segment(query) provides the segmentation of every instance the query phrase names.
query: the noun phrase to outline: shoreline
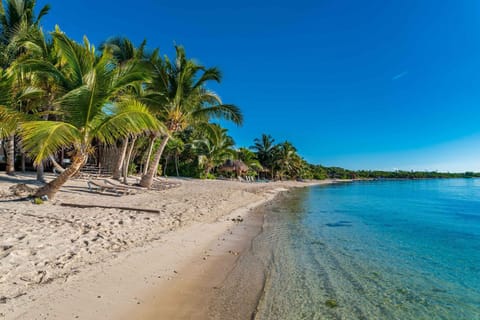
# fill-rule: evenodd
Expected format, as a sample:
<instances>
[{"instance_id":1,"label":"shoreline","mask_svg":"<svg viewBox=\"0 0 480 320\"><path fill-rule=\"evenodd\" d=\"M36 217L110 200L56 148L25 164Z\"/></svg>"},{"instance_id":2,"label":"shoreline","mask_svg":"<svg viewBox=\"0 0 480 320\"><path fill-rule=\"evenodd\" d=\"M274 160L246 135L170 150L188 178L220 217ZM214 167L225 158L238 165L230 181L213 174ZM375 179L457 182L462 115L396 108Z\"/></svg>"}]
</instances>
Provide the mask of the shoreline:
<instances>
[{"instance_id":1,"label":"shoreline","mask_svg":"<svg viewBox=\"0 0 480 320\"><path fill-rule=\"evenodd\" d=\"M233 182L185 180L181 188L112 199L116 202L135 203L154 208L167 208L159 221L155 216L139 215L130 226L127 222L125 212L108 210L66 209L52 203L38 207L30 204L14 204L3 210L17 217L24 212L44 210L42 217L32 214L32 218L21 216L32 224L34 231L47 216L57 220L65 216L106 224L118 215L122 220L115 220L114 229L108 229L125 242L131 241L133 245L122 250L112 250L117 248L91 247L90 251L72 264L70 272L63 278L49 278L44 283L19 286L18 279L10 288L3 278L0 284L12 289L11 296L0 305L0 319L63 319L67 318L94 319L127 319L125 315L156 312L157 308L150 308L155 299L182 285L195 291L195 274L202 274L197 280L204 280L212 265L224 266L213 273L221 278L221 274L227 275L229 268L233 268L242 251L255 235L244 232L254 207L268 202L279 192L290 188L332 183L334 181L290 182L255 184ZM36 238L37 241L53 241L48 244L40 244L39 248L54 245L48 252L50 256L34 255L25 257L16 265L26 267L40 256L56 261L54 249L60 250L66 239L62 232L72 232L63 225L56 225L50 238ZM101 203L113 201L108 197L90 193L82 194L73 192L85 182L74 181L72 186L59 197L63 201L74 199ZM12 271L11 279L24 278L21 268L14 272L0 259L0 268ZM23 257L31 248L24 248L10 255L9 259ZM181 309L188 310L188 304L195 306L191 296ZM239 215L245 220L241 224L231 221ZM178 312L177 300L169 304ZM145 233L144 239L137 240L141 231ZM42 227L38 233L44 235L47 231ZM0 192L5 185L0 178ZM49 275L52 270L48 269L42 276ZM160 223L158 230L151 225ZM124 233L116 233L119 226ZM8 217L13 227L18 227ZM196 271L188 268L198 266ZM53 240L60 242L55 247ZM121 226L116 225L122 221Z\"/></svg>"},{"instance_id":2,"label":"shoreline","mask_svg":"<svg viewBox=\"0 0 480 320\"><path fill-rule=\"evenodd\" d=\"M134 308L119 319L124 320L132 319L155 320L160 318L171 319L215 319L211 312L211 307L217 293L235 268L238 262L250 247L253 239L260 233L263 225L263 215L256 213L258 209L274 200L278 193L288 191L285 189L280 189L267 198L249 206L240 208L228 215L228 220L235 219L241 216L243 221L229 226L217 237L210 242L205 248L200 251L178 271L179 277L168 283L162 284L146 293L147 301L138 308Z\"/></svg>"}]
</instances>

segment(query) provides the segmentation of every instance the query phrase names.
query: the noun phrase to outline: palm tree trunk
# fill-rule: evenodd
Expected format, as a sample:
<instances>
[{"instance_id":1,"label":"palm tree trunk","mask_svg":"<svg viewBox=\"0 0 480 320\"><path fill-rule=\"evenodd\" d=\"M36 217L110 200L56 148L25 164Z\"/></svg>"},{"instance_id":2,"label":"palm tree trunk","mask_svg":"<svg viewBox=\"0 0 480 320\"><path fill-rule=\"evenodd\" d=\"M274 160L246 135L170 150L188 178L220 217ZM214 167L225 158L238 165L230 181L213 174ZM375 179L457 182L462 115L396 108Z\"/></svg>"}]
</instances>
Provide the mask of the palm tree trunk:
<instances>
[{"instance_id":1,"label":"palm tree trunk","mask_svg":"<svg viewBox=\"0 0 480 320\"><path fill-rule=\"evenodd\" d=\"M155 173L157 172L161 157L170 137L169 135L165 135L156 153L155 154L154 158L148 168L147 173L143 175L140 184L143 187L149 188L152 186Z\"/></svg>"},{"instance_id":2,"label":"palm tree trunk","mask_svg":"<svg viewBox=\"0 0 480 320\"><path fill-rule=\"evenodd\" d=\"M42 161L38 166L37 164L36 173L36 180L40 182L45 183L44 170L44 162Z\"/></svg>"},{"instance_id":3,"label":"palm tree trunk","mask_svg":"<svg viewBox=\"0 0 480 320\"><path fill-rule=\"evenodd\" d=\"M61 173L65 171L65 167L64 169L58 162L57 163L54 157L53 156L49 156L49 159L52 163L54 167L57 172Z\"/></svg>"},{"instance_id":4,"label":"palm tree trunk","mask_svg":"<svg viewBox=\"0 0 480 320\"><path fill-rule=\"evenodd\" d=\"M145 165L144 169L143 174L146 175L148 170L151 156L155 142L156 138L155 136L152 136L149 148L149 153L148 151L147 157L145 161Z\"/></svg>"},{"instance_id":5,"label":"palm tree trunk","mask_svg":"<svg viewBox=\"0 0 480 320\"><path fill-rule=\"evenodd\" d=\"M117 162L114 168L113 173L113 179L120 180L121 175L122 173L122 169L126 155L128 144L129 139L127 138L126 137L123 141L120 154L118 157Z\"/></svg>"},{"instance_id":6,"label":"palm tree trunk","mask_svg":"<svg viewBox=\"0 0 480 320\"><path fill-rule=\"evenodd\" d=\"M168 163L168 158L170 157L166 156L165 159L165 166L163 172L165 173L162 175L166 176L166 174Z\"/></svg>"},{"instance_id":7,"label":"palm tree trunk","mask_svg":"<svg viewBox=\"0 0 480 320\"><path fill-rule=\"evenodd\" d=\"M71 166L69 167L56 178L39 189L37 191L35 194L35 197L40 197L46 195L49 199L53 199L55 195L64 184L73 176L77 173L86 162L88 158L87 154L78 152L73 156L73 160Z\"/></svg>"},{"instance_id":8,"label":"palm tree trunk","mask_svg":"<svg viewBox=\"0 0 480 320\"><path fill-rule=\"evenodd\" d=\"M26 171L26 156L24 152L22 152L21 155L21 169L22 173L25 173Z\"/></svg>"},{"instance_id":9,"label":"palm tree trunk","mask_svg":"<svg viewBox=\"0 0 480 320\"><path fill-rule=\"evenodd\" d=\"M7 150L6 149L7 139L3 139L1 140L0 141L0 142L2 149L5 161L6 161Z\"/></svg>"},{"instance_id":10,"label":"palm tree trunk","mask_svg":"<svg viewBox=\"0 0 480 320\"><path fill-rule=\"evenodd\" d=\"M7 155L6 173L9 175L15 175L15 167L14 165L15 161L14 156L15 158L15 144L14 142L15 138L14 134L13 134L9 136L7 144Z\"/></svg>"},{"instance_id":11,"label":"palm tree trunk","mask_svg":"<svg viewBox=\"0 0 480 320\"><path fill-rule=\"evenodd\" d=\"M128 172L132 154L137 138L135 135L132 139L129 150L128 150L126 158L124 162L123 170L123 174L124 184L127 184Z\"/></svg>"},{"instance_id":12,"label":"palm tree trunk","mask_svg":"<svg viewBox=\"0 0 480 320\"><path fill-rule=\"evenodd\" d=\"M179 170L178 166L179 158L178 154L175 154L175 165L177 177L179 177Z\"/></svg>"}]
</instances>

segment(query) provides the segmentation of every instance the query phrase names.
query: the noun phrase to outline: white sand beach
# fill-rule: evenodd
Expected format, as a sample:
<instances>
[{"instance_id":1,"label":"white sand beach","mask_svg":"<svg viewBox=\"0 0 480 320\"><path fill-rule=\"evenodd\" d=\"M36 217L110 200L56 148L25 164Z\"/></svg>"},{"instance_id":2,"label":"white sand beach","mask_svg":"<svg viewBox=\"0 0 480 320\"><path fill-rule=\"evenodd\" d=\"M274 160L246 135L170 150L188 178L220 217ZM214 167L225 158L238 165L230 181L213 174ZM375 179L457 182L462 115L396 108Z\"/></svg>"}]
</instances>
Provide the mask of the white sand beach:
<instances>
[{"instance_id":1,"label":"white sand beach","mask_svg":"<svg viewBox=\"0 0 480 320\"><path fill-rule=\"evenodd\" d=\"M155 297L165 295L194 281L186 275L196 275L197 280L202 277L202 270L213 267L212 262L215 257L231 265L253 235L247 232L246 221L241 222L231 221L236 218L246 219L251 209L273 198L277 192L293 187L302 187L331 181L305 182L245 183L233 181L178 179L169 178L161 182L167 186L176 186L163 191L141 190L132 195L117 196L89 192L85 180L71 180L53 200L40 205L35 205L28 201L12 202L9 188L17 182L27 182L29 186L34 186L34 175L19 175L15 178L0 176L0 238L0 319L129 319L128 315L134 313L145 319L156 312L154 306ZM62 203L128 207L160 210L158 213L113 209L63 207ZM175 301L171 300L170 307L175 309ZM218 271L226 275L227 269Z\"/></svg>"}]
</instances>

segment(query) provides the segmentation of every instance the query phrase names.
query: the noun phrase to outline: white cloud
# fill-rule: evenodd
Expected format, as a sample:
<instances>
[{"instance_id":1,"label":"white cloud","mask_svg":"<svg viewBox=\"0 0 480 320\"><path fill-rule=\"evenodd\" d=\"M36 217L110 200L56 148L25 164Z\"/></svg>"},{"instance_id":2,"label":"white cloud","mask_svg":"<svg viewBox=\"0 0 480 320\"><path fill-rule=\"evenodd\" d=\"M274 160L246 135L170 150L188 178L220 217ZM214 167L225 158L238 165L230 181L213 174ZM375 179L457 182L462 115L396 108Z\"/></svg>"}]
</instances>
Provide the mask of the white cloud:
<instances>
[{"instance_id":1,"label":"white cloud","mask_svg":"<svg viewBox=\"0 0 480 320\"><path fill-rule=\"evenodd\" d=\"M396 75L392 78L392 81L395 81L401 78L402 78L408 74L408 71L405 71Z\"/></svg>"}]
</instances>

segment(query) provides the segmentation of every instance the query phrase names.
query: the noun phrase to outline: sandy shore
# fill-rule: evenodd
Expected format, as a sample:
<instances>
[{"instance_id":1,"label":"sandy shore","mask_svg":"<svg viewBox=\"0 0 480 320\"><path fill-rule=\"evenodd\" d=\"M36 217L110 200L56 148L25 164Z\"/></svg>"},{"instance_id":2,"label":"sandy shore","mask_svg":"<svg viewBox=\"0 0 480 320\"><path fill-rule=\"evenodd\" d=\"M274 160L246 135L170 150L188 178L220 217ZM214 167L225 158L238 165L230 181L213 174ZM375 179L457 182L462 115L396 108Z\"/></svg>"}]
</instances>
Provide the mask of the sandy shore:
<instances>
[{"instance_id":1,"label":"sandy shore","mask_svg":"<svg viewBox=\"0 0 480 320\"><path fill-rule=\"evenodd\" d=\"M318 183L290 182L260 183L245 183L230 181L208 181L188 179L168 179L164 185L174 184L178 187L162 191L140 191L133 195L111 196L89 192L85 180L71 180L53 201L40 205L35 205L28 202L0 202L0 319L155 319L160 313L170 319L201 318L207 315L205 304L207 296L202 294L206 286L212 289L226 277L238 257L258 230L259 220L250 214L253 208L273 198L276 193L290 187L302 187ZM160 213L149 213L126 210L93 208L83 209L64 207L60 203L69 203L156 209ZM15 179L0 174L0 195L9 195L8 188L18 181L34 186L33 175L20 175ZM231 221L239 216L243 218L242 222Z\"/></svg>"}]
</instances>

